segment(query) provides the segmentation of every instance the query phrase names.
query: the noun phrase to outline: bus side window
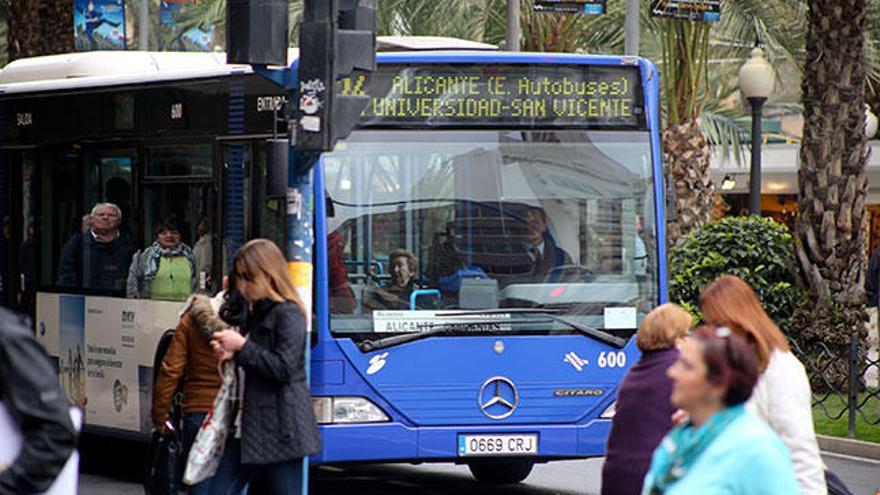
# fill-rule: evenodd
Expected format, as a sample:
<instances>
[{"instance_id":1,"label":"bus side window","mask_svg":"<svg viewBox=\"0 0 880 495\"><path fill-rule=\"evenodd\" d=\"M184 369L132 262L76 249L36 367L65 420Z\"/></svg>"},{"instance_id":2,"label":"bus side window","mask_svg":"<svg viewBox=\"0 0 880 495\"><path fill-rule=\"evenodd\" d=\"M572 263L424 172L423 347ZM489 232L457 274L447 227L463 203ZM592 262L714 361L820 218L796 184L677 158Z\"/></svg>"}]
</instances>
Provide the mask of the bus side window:
<instances>
[{"instance_id":1,"label":"bus side window","mask_svg":"<svg viewBox=\"0 0 880 495\"><path fill-rule=\"evenodd\" d=\"M134 248L127 216L131 211L130 206L132 165L136 153L132 150L121 149L103 150L88 150L82 160L78 149L56 151L50 150L41 154L41 218L44 223L39 229L43 237L40 249L40 261L41 283L48 285L56 285L66 292L93 292L104 295L122 295L129 265Z\"/></svg>"}]
</instances>

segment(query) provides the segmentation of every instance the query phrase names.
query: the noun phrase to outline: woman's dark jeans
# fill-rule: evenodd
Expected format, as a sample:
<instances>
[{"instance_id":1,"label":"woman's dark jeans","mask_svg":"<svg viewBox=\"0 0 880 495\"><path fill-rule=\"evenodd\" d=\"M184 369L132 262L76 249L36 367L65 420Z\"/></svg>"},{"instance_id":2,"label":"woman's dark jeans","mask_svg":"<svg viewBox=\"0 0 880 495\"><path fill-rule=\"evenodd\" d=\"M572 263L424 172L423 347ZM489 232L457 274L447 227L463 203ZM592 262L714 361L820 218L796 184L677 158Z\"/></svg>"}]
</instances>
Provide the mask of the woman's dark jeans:
<instances>
[{"instance_id":1,"label":"woman's dark jeans","mask_svg":"<svg viewBox=\"0 0 880 495\"><path fill-rule=\"evenodd\" d=\"M190 413L184 415L183 424L183 460L184 470L190 449L194 442L201 425L208 413ZM211 482L212 478L208 478L194 485L188 487L188 494L193 495L209 495L211 492Z\"/></svg>"},{"instance_id":2,"label":"woman's dark jeans","mask_svg":"<svg viewBox=\"0 0 880 495\"><path fill-rule=\"evenodd\" d=\"M260 474L265 481L267 493L274 495L296 495L301 494L302 458L287 462L262 465L241 465L241 439L230 438L227 442L218 469L211 481L211 495L243 495L251 480Z\"/></svg>"}]
</instances>

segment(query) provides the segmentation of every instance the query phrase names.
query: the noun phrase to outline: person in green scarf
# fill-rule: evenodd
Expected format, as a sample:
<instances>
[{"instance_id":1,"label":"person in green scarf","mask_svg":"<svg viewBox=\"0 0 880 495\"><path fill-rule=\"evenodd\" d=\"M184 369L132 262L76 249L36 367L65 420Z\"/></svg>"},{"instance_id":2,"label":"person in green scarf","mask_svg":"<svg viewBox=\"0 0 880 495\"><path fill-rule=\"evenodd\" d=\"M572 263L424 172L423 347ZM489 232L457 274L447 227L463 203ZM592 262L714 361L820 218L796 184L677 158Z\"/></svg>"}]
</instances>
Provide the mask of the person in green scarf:
<instances>
[{"instance_id":1,"label":"person in green scarf","mask_svg":"<svg viewBox=\"0 0 880 495\"><path fill-rule=\"evenodd\" d=\"M757 358L749 345L727 326L701 326L681 346L679 359L666 371L674 383L670 401L689 415L688 420L668 433L654 452L651 465L644 481L642 494L728 494L732 495L797 494L799 490L788 451L774 432L760 419L745 411L744 404L751 394L758 377Z\"/></svg>"},{"instance_id":2,"label":"person in green scarf","mask_svg":"<svg viewBox=\"0 0 880 495\"><path fill-rule=\"evenodd\" d=\"M159 222L154 229L155 240L149 247L134 254L130 267L127 283L127 297L132 298L184 301L191 294L195 292L197 280L193 253L191 248L181 241L180 231L172 218Z\"/></svg>"}]
</instances>

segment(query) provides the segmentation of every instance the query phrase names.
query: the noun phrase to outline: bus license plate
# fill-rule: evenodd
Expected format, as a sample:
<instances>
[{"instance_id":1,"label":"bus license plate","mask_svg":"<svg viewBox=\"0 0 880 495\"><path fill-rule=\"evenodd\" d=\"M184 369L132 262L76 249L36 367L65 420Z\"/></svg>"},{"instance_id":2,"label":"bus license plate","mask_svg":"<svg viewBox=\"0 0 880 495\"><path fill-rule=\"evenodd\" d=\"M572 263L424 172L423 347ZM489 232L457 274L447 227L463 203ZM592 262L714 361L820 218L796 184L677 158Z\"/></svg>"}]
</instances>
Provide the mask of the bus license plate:
<instances>
[{"instance_id":1,"label":"bus license plate","mask_svg":"<svg viewBox=\"0 0 880 495\"><path fill-rule=\"evenodd\" d=\"M494 435L481 434L477 435L458 435L458 456L526 455L536 455L538 451L538 434L502 434Z\"/></svg>"}]
</instances>

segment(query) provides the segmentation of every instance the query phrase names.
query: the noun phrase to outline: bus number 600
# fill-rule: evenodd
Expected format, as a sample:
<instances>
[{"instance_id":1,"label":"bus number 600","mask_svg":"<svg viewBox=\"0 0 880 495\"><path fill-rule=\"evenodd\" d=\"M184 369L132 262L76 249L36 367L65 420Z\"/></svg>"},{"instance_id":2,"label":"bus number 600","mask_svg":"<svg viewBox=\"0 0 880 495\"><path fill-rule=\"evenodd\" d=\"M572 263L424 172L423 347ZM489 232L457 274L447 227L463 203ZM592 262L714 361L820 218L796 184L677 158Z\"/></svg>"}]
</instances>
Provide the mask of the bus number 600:
<instances>
[{"instance_id":1,"label":"bus number 600","mask_svg":"<svg viewBox=\"0 0 880 495\"><path fill-rule=\"evenodd\" d=\"M600 368L612 367L625 367L626 363L626 354L621 351L616 352L612 351L608 352L602 351L598 358L597 363Z\"/></svg>"}]
</instances>

